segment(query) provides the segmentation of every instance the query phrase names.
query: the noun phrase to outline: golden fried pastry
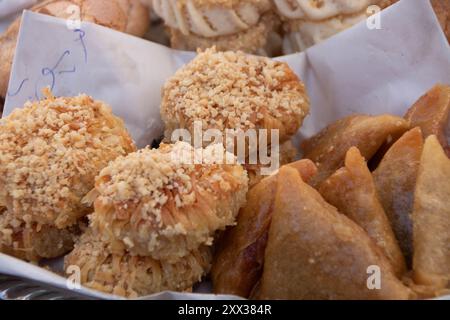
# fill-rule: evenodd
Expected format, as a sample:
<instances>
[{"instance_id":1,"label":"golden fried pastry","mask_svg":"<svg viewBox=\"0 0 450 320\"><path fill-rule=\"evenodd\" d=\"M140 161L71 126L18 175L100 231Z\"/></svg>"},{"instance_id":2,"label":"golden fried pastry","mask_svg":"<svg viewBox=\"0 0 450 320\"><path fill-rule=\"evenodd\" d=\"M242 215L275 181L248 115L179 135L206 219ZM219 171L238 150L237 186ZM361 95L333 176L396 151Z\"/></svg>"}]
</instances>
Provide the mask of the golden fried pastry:
<instances>
[{"instance_id":1,"label":"golden fried pastry","mask_svg":"<svg viewBox=\"0 0 450 320\"><path fill-rule=\"evenodd\" d=\"M240 1L232 0L174 0L170 1L162 0L153 0L153 9L165 22L168 27L171 38L171 46L178 49L195 51L199 48L203 50L215 46L220 50L240 50L249 53L258 53L266 55L265 48L271 46L269 39L274 28L275 16L271 11L271 0L244 0Z\"/></svg>"},{"instance_id":2,"label":"golden fried pastry","mask_svg":"<svg viewBox=\"0 0 450 320\"><path fill-rule=\"evenodd\" d=\"M215 293L233 294L243 297L248 298L253 288L259 279L261 275L264 262L264 254L267 242L267 234L270 226L273 209L273 201L279 184L285 183L279 180L277 175L272 175L264 179L250 190L247 196L247 203L245 207L240 210L236 227L227 230L219 242L217 248L211 274ZM316 172L316 167L310 160L300 160L287 166L296 169L305 181L309 181Z\"/></svg>"},{"instance_id":3,"label":"golden fried pastry","mask_svg":"<svg viewBox=\"0 0 450 320\"><path fill-rule=\"evenodd\" d=\"M298 130L309 111L309 99L306 93L304 85L286 64L261 57L250 56L240 52L218 52L213 48L201 53L192 61L176 73L164 86L161 114L166 126L165 135L166 141L172 141L172 135L176 129L188 129L193 137L195 124L202 124L202 130L215 129L222 133L226 141L226 131L256 129L254 130L267 129L269 139L273 130L278 130L280 143L289 140Z\"/></svg>"},{"instance_id":4,"label":"golden fried pastry","mask_svg":"<svg viewBox=\"0 0 450 320\"><path fill-rule=\"evenodd\" d=\"M198 282L209 270L211 262L210 247L203 246L190 252L183 258L175 262L160 261L147 257L134 256L127 253L120 255L110 253L108 246L98 236L93 234L89 229L81 238L71 253L65 257L64 266L66 271L70 271L70 267L79 267L81 272L81 282L84 286L107 293L132 298L151 294L167 290L176 291L184 291L191 290L193 285Z\"/></svg>"},{"instance_id":5,"label":"golden fried pastry","mask_svg":"<svg viewBox=\"0 0 450 320\"><path fill-rule=\"evenodd\" d=\"M431 89L423 96L410 108L404 118L410 122L411 127L419 126L420 127L425 138L435 134L449 157L450 155L450 148L447 140L446 129L448 124L450 108L450 86L446 85L438 84Z\"/></svg>"},{"instance_id":6,"label":"golden fried pastry","mask_svg":"<svg viewBox=\"0 0 450 320\"><path fill-rule=\"evenodd\" d=\"M408 123L404 119L387 114L378 116L360 115L352 115L339 120L328 126L316 135L302 143L302 148L304 152L304 158L310 159L318 165L319 173L314 179L313 185L319 185L338 169L344 165L345 156L349 148L353 146L357 147L364 158L369 160L386 141L390 141L404 133L408 128Z\"/></svg>"},{"instance_id":7,"label":"golden fried pastry","mask_svg":"<svg viewBox=\"0 0 450 320\"><path fill-rule=\"evenodd\" d=\"M425 141L418 174L414 200L414 209L412 214L414 231L413 233L414 252L413 263L414 279L416 283L424 285L434 286L440 288L450 288L450 208L449 204L450 194L450 161L445 154L436 136L432 135Z\"/></svg>"},{"instance_id":8,"label":"golden fried pastry","mask_svg":"<svg viewBox=\"0 0 450 320\"><path fill-rule=\"evenodd\" d=\"M403 275L406 270L405 260L388 219L380 202L378 194L376 190L372 175L367 166L366 162L356 147L351 147L346 155L345 162L345 166L337 171L324 182L320 186L319 191L325 200L363 228L374 241L383 251L386 256L389 260L397 276Z\"/></svg>"},{"instance_id":9,"label":"golden fried pastry","mask_svg":"<svg viewBox=\"0 0 450 320\"><path fill-rule=\"evenodd\" d=\"M247 172L238 164L216 164L208 158L208 149L195 151L188 143L178 142L173 145L161 145L159 149L144 149L111 162L96 178L95 190L86 198L94 201L95 211L91 217L91 221L95 229L106 237L114 253L127 250L134 254L172 261L185 256L201 245L211 245L215 232L233 224L240 207L244 205L248 186ZM185 151L190 155L203 151L203 164L194 164L181 153ZM235 157L227 152L226 157Z\"/></svg>"},{"instance_id":10,"label":"golden fried pastry","mask_svg":"<svg viewBox=\"0 0 450 320\"><path fill-rule=\"evenodd\" d=\"M259 284L252 295L257 299L330 299L334 300L349 299L409 299L412 292L397 279L389 262L382 252L365 231L326 202L317 191L303 182L297 170L285 166L280 169L278 180L282 182L276 192L264 260L264 270ZM380 287L371 281L371 276L380 277ZM370 269L379 270L378 275Z\"/></svg>"},{"instance_id":11,"label":"golden fried pastry","mask_svg":"<svg viewBox=\"0 0 450 320\"><path fill-rule=\"evenodd\" d=\"M448 41L450 42L450 2L447 0L431 0L431 2L435 11L439 21L446 36Z\"/></svg>"},{"instance_id":12,"label":"golden fried pastry","mask_svg":"<svg viewBox=\"0 0 450 320\"><path fill-rule=\"evenodd\" d=\"M423 141L421 129L417 127L407 132L397 141L393 145L384 156L378 167L373 173L376 188L382 205L390 222L407 262L410 267L412 256L412 222L411 217L413 205L414 192L419 165L423 147Z\"/></svg>"},{"instance_id":13,"label":"golden fried pastry","mask_svg":"<svg viewBox=\"0 0 450 320\"><path fill-rule=\"evenodd\" d=\"M42 258L53 258L58 257L70 251L73 247L74 242L79 232L78 226L74 226L64 229L59 229L53 226L47 225L39 225L35 223L27 223L21 219L16 217L5 210L3 213L0 213L0 252L13 256L20 259L35 262L39 261Z\"/></svg>"},{"instance_id":14,"label":"golden fried pastry","mask_svg":"<svg viewBox=\"0 0 450 320\"><path fill-rule=\"evenodd\" d=\"M290 54L298 51L302 51L340 32L345 30L366 19L373 12L368 12L368 8L372 5L377 5L382 9L398 1L396 0L312 0L274 0L277 11L284 22L283 26L285 30L283 48L284 54Z\"/></svg>"},{"instance_id":15,"label":"golden fried pastry","mask_svg":"<svg viewBox=\"0 0 450 320\"><path fill-rule=\"evenodd\" d=\"M46 0L40 2L30 9L31 11L66 19L73 18L74 10L68 7L75 6L79 8L80 16L81 20L95 23L110 28L140 37L144 36L148 29L150 24L148 10L139 0ZM18 34L20 26L20 19L16 19L3 35L0 35L0 96L6 96L10 73Z\"/></svg>"},{"instance_id":16,"label":"golden fried pastry","mask_svg":"<svg viewBox=\"0 0 450 320\"><path fill-rule=\"evenodd\" d=\"M278 158L279 162L279 166L281 166L294 162L298 154L298 150L294 147L293 142L289 140L282 144L279 149ZM261 172L261 167L266 167L259 164L247 164L243 164L248 174L249 178L249 189L261 181L265 177Z\"/></svg>"}]
</instances>

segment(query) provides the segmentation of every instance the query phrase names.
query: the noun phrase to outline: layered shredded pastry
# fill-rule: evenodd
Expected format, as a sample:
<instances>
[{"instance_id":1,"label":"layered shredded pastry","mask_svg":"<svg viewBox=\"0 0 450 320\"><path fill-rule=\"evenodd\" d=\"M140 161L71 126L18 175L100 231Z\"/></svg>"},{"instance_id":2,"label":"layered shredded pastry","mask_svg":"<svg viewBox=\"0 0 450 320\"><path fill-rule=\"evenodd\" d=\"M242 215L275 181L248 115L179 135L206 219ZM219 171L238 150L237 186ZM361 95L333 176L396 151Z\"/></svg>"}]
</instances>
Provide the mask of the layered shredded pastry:
<instances>
[{"instance_id":1,"label":"layered shredded pastry","mask_svg":"<svg viewBox=\"0 0 450 320\"><path fill-rule=\"evenodd\" d=\"M182 259L172 262L155 260L150 257L133 256L127 253L122 255L110 253L108 246L90 231L83 235L73 251L65 259L65 269L69 270L70 266L79 267L81 272L81 282L87 287L104 292L126 297L133 298L167 290L178 291L189 291L195 283L200 281L202 277L209 272L211 261L210 247L203 246L190 252Z\"/></svg>"},{"instance_id":2,"label":"layered shredded pastry","mask_svg":"<svg viewBox=\"0 0 450 320\"><path fill-rule=\"evenodd\" d=\"M209 38L233 34L250 29L258 24L263 14L271 9L271 4L270 0L245 0L243 1L231 0L153 0L153 8L157 14L161 17L170 28L177 29L184 35L188 35L192 33L202 37Z\"/></svg>"},{"instance_id":3,"label":"layered shredded pastry","mask_svg":"<svg viewBox=\"0 0 450 320\"><path fill-rule=\"evenodd\" d=\"M178 71L164 86L161 110L161 114L166 126L165 137L170 141L173 130L181 128L189 129L193 133L194 122L202 123L202 130L217 129L223 132L227 129L278 129L281 143L285 141L297 132L303 121L309 112L309 100L304 85L292 71L287 64L262 57L249 56L241 52L218 52L214 47L198 54L196 58Z\"/></svg>"},{"instance_id":4,"label":"layered shredded pastry","mask_svg":"<svg viewBox=\"0 0 450 320\"><path fill-rule=\"evenodd\" d=\"M41 0L29 10L39 13L65 19L80 20L95 23L116 30L141 37L145 35L149 27L150 23L148 9L138 0ZM18 35L20 26L20 17L9 26L4 34L0 34L0 96L6 97L9 79Z\"/></svg>"},{"instance_id":5,"label":"layered shredded pastry","mask_svg":"<svg viewBox=\"0 0 450 320\"><path fill-rule=\"evenodd\" d=\"M43 228L55 228L61 230L76 225L80 219L90 212L90 208L80 201L94 186L95 175L112 160L135 150L135 147L122 121L113 115L108 106L85 95L69 98L56 98L46 89L46 98L40 101L26 103L23 109L17 109L10 115L0 121L0 208L4 208L2 215L9 214L17 220L10 220L14 228L5 227L0 231L4 236L18 228L34 228L38 232ZM10 245L15 249L15 241L2 243L2 247ZM34 242L25 241L25 248L33 246Z\"/></svg>"},{"instance_id":6,"label":"layered shredded pastry","mask_svg":"<svg viewBox=\"0 0 450 320\"><path fill-rule=\"evenodd\" d=\"M134 255L148 256L154 259L163 259L171 262L187 255L201 245L211 245L215 232L235 223L235 218L239 209L245 202L248 180L246 171L238 164L217 164L210 152L203 152L202 164L191 164L190 156L198 153L188 144L181 141L173 145L163 145L158 149L145 149L117 159L101 171L96 180L95 189L86 197L86 201L94 201L95 212L91 216L92 227L111 245L112 252L119 254L128 251ZM226 159L235 158L231 154L225 153Z\"/></svg>"},{"instance_id":7,"label":"layered shredded pastry","mask_svg":"<svg viewBox=\"0 0 450 320\"><path fill-rule=\"evenodd\" d=\"M283 50L285 54L302 51L354 25L367 18L372 12L368 12L368 8L373 5L377 5L381 9L387 7L398 0L274 0L275 5L279 14L284 21L284 26L285 32L283 44Z\"/></svg>"}]
</instances>

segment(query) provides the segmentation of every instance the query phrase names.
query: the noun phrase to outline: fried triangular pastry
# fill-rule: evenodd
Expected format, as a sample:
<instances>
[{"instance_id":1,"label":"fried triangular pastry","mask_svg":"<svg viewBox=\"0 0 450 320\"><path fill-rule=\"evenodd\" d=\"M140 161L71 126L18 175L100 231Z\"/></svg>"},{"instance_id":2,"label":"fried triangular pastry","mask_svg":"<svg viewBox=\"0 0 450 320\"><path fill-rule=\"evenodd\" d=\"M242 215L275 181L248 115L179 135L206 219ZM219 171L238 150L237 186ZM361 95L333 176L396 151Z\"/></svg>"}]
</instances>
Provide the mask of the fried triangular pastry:
<instances>
[{"instance_id":1,"label":"fried triangular pastry","mask_svg":"<svg viewBox=\"0 0 450 320\"><path fill-rule=\"evenodd\" d=\"M237 219L237 225L233 228L227 230L219 242L211 273L215 293L220 293L233 294L247 298L255 284L260 278L264 261L264 253L267 242L267 235L271 220L273 208L273 203L278 184L284 184L283 180L278 182L278 175L275 174L264 179L250 190L247 196L247 203L245 207L241 209ZM307 181L316 173L316 166L309 160L301 160L288 165L296 171Z\"/></svg>"},{"instance_id":2,"label":"fried triangular pastry","mask_svg":"<svg viewBox=\"0 0 450 320\"><path fill-rule=\"evenodd\" d=\"M423 140L420 128L414 128L406 133L390 148L373 174L374 179L378 194L381 202L405 257L408 266L411 266L412 252L412 221L411 217L413 205L414 192L419 165L423 147Z\"/></svg>"},{"instance_id":3,"label":"fried triangular pastry","mask_svg":"<svg viewBox=\"0 0 450 320\"><path fill-rule=\"evenodd\" d=\"M410 291L397 279L389 262L382 252L365 231L325 201L315 189L303 182L297 171L284 166L279 173L279 181L284 181L277 189L271 225L268 236L268 242L265 254L264 271L255 297L262 299L409 299ZM370 272L371 268L378 269L381 286L373 288L370 284L371 276Z\"/></svg>"},{"instance_id":4,"label":"fried triangular pastry","mask_svg":"<svg viewBox=\"0 0 450 320\"><path fill-rule=\"evenodd\" d=\"M331 176L320 186L319 191L326 201L331 204L365 230L368 234L383 251L391 263L396 274L400 276L406 271L406 267L404 258L389 221L379 200L378 194L376 190L372 175L368 168L365 160L356 147L351 147L347 153L345 161L345 166L337 171Z\"/></svg>"},{"instance_id":5,"label":"fried triangular pastry","mask_svg":"<svg viewBox=\"0 0 450 320\"><path fill-rule=\"evenodd\" d=\"M450 161L445 154L436 136L432 135L426 139L420 165L415 193L413 217L414 235L414 254L413 263L414 279L416 283L431 286L444 288L450 286L450 207L449 203L450 195Z\"/></svg>"}]
</instances>

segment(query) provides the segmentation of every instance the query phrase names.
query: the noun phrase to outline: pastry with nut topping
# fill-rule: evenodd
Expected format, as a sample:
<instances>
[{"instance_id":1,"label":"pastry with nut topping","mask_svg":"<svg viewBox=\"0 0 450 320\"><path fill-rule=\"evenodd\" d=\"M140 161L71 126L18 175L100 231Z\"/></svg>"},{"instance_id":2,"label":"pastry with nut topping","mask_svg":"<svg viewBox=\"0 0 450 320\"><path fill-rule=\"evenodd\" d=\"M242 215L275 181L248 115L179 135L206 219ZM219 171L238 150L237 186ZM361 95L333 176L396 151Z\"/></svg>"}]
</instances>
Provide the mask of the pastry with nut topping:
<instances>
[{"instance_id":1,"label":"pastry with nut topping","mask_svg":"<svg viewBox=\"0 0 450 320\"><path fill-rule=\"evenodd\" d=\"M17 256L23 257L21 246L12 241L5 240L8 233L17 228L24 229L31 228L38 231L47 228L61 230L74 227L85 216L91 212L91 207L82 203L82 199L94 186L95 176L112 160L135 150L135 146L121 120L112 114L110 107L85 95L67 98L55 98L48 90L43 92L47 97L41 101L25 103L24 108L16 110L0 122L0 208L4 208L0 216L9 215L15 229L5 226L0 230L2 251L14 252L18 248ZM53 254L39 255L35 258L43 257L50 258ZM35 241L28 241L27 249L35 244Z\"/></svg>"},{"instance_id":2,"label":"pastry with nut topping","mask_svg":"<svg viewBox=\"0 0 450 320\"><path fill-rule=\"evenodd\" d=\"M135 255L146 256L159 260L175 261L185 256L202 245L211 245L215 232L233 224L240 208L245 204L248 180L246 171L238 164L222 164L206 149L195 149L185 142L179 142L173 145L161 145L159 149L145 149L117 159L101 171L96 180L95 189L88 195L86 200L94 201L95 212L91 216L91 226L109 242L113 253L121 254L125 251ZM203 157L202 162L195 164L191 155ZM228 163L234 161L234 156L226 152Z\"/></svg>"}]
</instances>

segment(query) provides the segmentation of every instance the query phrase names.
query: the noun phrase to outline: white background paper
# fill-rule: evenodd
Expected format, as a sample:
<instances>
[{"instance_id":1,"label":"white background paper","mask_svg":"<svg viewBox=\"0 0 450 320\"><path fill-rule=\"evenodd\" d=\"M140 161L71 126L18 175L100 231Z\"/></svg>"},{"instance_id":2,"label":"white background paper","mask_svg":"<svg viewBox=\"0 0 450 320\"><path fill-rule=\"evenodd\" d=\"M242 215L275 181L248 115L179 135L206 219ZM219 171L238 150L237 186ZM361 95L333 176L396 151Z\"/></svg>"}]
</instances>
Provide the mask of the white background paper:
<instances>
[{"instance_id":1,"label":"white background paper","mask_svg":"<svg viewBox=\"0 0 450 320\"><path fill-rule=\"evenodd\" d=\"M428 1L424 0L403 0L381 13L381 30L369 30L364 22L302 53L279 58L287 62L306 84L312 102L311 113L299 133L299 137L312 135L334 120L354 112L374 114L389 113L403 115L413 102L438 82L450 84L450 48ZM25 101L39 95L39 88L53 83L53 94L66 96L86 93L109 103L116 114L124 119L128 128L139 146L143 146L162 135L162 125L159 114L161 86L181 65L193 57L193 53L182 53L124 34L88 23L82 25L83 41L79 40L81 32L67 29L65 21L41 15L25 12L4 113L9 114L13 108L22 106ZM23 276L64 286L64 279L53 276L38 268L0 254L0 272ZM153 295L158 298L196 297L196 295ZM215 296L198 296L198 298L211 298Z\"/></svg>"}]
</instances>

